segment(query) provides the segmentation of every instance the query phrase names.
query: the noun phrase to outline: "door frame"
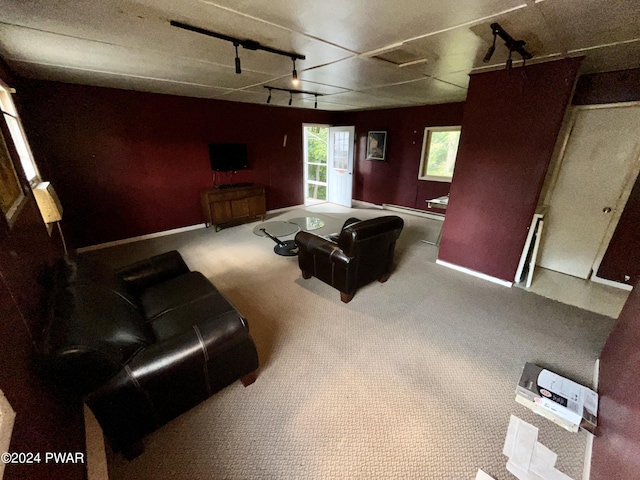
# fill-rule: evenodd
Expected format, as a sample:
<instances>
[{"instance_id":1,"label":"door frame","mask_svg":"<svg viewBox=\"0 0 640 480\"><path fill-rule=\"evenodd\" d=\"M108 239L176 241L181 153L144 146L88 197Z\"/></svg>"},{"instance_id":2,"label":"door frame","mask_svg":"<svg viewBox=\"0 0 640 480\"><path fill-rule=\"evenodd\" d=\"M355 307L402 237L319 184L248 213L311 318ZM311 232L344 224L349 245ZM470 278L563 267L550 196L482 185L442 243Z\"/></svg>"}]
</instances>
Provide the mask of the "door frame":
<instances>
[{"instance_id":1,"label":"door frame","mask_svg":"<svg viewBox=\"0 0 640 480\"><path fill-rule=\"evenodd\" d=\"M616 203L614 213L608 225L592 265L592 274L589 280L594 282L616 287L626 290L632 290L629 285L604 279L597 276L597 272L604 257L614 234L633 187L640 173L640 156L631 166L628 172L623 187ZM555 189L565 155L568 144L580 111L617 108L640 107L640 101L633 101L608 104L586 105L580 105L570 106L571 109L558 154L558 159L554 167L549 181L549 185L544 200L544 204L548 205Z\"/></svg>"}]
</instances>

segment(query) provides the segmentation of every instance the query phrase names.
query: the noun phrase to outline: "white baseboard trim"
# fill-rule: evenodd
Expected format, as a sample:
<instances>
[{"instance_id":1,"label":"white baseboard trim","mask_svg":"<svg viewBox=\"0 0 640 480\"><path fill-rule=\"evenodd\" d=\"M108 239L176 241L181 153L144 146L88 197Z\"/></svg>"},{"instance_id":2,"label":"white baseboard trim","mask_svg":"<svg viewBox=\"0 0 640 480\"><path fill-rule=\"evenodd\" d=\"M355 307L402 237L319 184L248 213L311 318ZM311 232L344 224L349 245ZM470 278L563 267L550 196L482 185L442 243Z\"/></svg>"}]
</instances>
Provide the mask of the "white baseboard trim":
<instances>
[{"instance_id":1,"label":"white baseboard trim","mask_svg":"<svg viewBox=\"0 0 640 480\"><path fill-rule=\"evenodd\" d=\"M496 278L470 269L446 262L439 260L436 260L436 264L444 266L448 268L480 278L509 288L513 287L513 282L511 282Z\"/></svg>"},{"instance_id":2,"label":"white baseboard trim","mask_svg":"<svg viewBox=\"0 0 640 480\"><path fill-rule=\"evenodd\" d=\"M198 224L185 227L178 228L155 233L138 236L125 239L108 242L91 246L78 248L75 252L82 253L95 250L131 243L148 239L160 237L184 232L198 229L205 228L205 224Z\"/></svg>"},{"instance_id":3,"label":"white baseboard trim","mask_svg":"<svg viewBox=\"0 0 640 480\"><path fill-rule=\"evenodd\" d=\"M205 223L193 225L149 234L148 234L110 242L79 248L75 251L78 253L82 253L101 249L140 241L184 232L207 227ZM305 208L305 205L296 205L267 211L266 214L280 213L299 208Z\"/></svg>"},{"instance_id":4,"label":"white baseboard trim","mask_svg":"<svg viewBox=\"0 0 640 480\"><path fill-rule=\"evenodd\" d=\"M602 284L628 291L630 291L634 288L630 285L629 285L622 283L613 281L598 277L596 275L592 275L590 279L592 282Z\"/></svg>"},{"instance_id":5,"label":"white baseboard trim","mask_svg":"<svg viewBox=\"0 0 640 480\"><path fill-rule=\"evenodd\" d=\"M594 435L587 433L587 439L585 452L585 456L583 468L583 473L582 480L590 480L591 470L591 464L593 452ZM593 381L593 390L597 392L598 388L599 380L599 373L600 359L598 358L595 362L594 368Z\"/></svg>"},{"instance_id":6,"label":"white baseboard trim","mask_svg":"<svg viewBox=\"0 0 640 480\"><path fill-rule=\"evenodd\" d=\"M395 205L389 204L382 204L382 208L388 210L395 211L401 213L405 213L441 221L444 221L445 215L425 211L409 207Z\"/></svg>"},{"instance_id":7,"label":"white baseboard trim","mask_svg":"<svg viewBox=\"0 0 640 480\"><path fill-rule=\"evenodd\" d=\"M368 202L359 200L352 200L352 205L356 208L378 209L383 209L384 207L383 206Z\"/></svg>"}]
</instances>

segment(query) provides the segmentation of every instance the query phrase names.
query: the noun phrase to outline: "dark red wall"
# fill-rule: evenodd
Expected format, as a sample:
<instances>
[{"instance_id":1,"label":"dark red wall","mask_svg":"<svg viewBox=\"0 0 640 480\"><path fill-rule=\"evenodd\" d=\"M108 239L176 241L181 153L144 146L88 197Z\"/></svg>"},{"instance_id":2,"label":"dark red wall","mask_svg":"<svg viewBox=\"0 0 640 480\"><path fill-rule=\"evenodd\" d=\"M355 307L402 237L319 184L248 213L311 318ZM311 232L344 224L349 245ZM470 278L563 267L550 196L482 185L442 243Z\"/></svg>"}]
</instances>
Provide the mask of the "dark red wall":
<instances>
[{"instance_id":1,"label":"dark red wall","mask_svg":"<svg viewBox=\"0 0 640 480\"><path fill-rule=\"evenodd\" d=\"M575 105L581 105L602 104L635 101L640 100L640 68L634 69L583 75L579 78L572 103Z\"/></svg>"},{"instance_id":2,"label":"dark red wall","mask_svg":"<svg viewBox=\"0 0 640 480\"><path fill-rule=\"evenodd\" d=\"M267 209L273 209L303 203L302 178L302 126L303 122L330 123L330 112L284 108L48 82L25 80L18 91L23 104L23 122L43 174L55 187L65 210L62 223L70 246L76 248L205 222L198 198L200 190L213 185L208 156L208 143L237 142L248 144L249 169L236 174L220 173L216 183L256 182L267 186Z\"/></svg>"},{"instance_id":3,"label":"dark red wall","mask_svg":"<svg viewBox=\"0 0 640 480\"><path fill-rule=\"evenodd\" d=\"M604 257L597 272L599 277L622 283L633 285L637 284L640 279L640 179L637 179Z\"/></svg>"},{"instance_id":4,"label":"dark red wall","mask_svg":"<svg viewBox=\"0 0 640 480\"><path fill-rule=\"evenodd\" d=\"M43 463L28 465L7 464L4 476L6 480L43 478L58 479L85 479L85 465L46 465L43 460L46 451L69 452L81 452L85 451L82 406L80 401L64 396L43 382L32 370L32 357L34 350L33 338L37 336L43 308L44 290L40 280L44 268L62 253L61 243L57 235L49 237L33 198L31 194L13 226L9 228L4 217L0 216L0 388L16 413L10 448L10 452L23 452L40 453ZM12 157L18 158L1 116L0 124ZM15 82L0 61L0 78L11 86Z\"/></svg>"},{"instance_id":5,"label":"dark red wall","mask_svg":"<svg viewBox=\"0 0 640 480\"><path fill-rule=\"evenodd\" d=\"M513 281L531 220L534 212L564 114L572 94L580 59L565 59L526 67L525 73L518 67L509 74L504 70L472 75L464 111L461 138L438 259L507 281Z\"/></svg>"},{"instance_id":6,"label":"dark red wall","mask_svg":"<svg viewBox=\"0 0 640 480\"><path fill-rule=\"evenodd\" d=\"M600 361L598 433L594 443L591 480L627 480L640 478L640 355L638 346L640 345L640 287L636 285L628 299L616 325L609 337L601 354Z\"/></svg>"},{"instance_id":7,"label":"dark red wall","mask_svg":"<svg viewBox=\"0 0 640 480\"><path fill-rule=\"evenodd\" d=\"M464 103L447 104L347 113L340 119L343 124L355 125L356 137L354 192L355 199L377 204L386 203L428 210L424 200L448 194L451 183L418 180L418 174L424 129L428 126L446 126L461 125ZM387 143L386 158L385 162L366 160L366 133L371 130L387 131Z\"/></svg>"}]
</instances>

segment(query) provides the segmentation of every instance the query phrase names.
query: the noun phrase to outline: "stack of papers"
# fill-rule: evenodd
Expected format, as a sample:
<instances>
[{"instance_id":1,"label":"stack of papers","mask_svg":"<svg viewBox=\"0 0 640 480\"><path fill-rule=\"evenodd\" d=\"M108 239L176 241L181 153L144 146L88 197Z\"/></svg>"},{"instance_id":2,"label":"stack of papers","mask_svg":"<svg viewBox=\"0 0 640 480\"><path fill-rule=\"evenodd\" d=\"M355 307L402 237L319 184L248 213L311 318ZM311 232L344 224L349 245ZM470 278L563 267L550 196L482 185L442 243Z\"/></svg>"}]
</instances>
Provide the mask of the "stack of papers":
<instances>
[{"instance_id":1,"label":"stack of papers","mask_svg":"<svg viewBox=\"0 0 640 480\"><path fill-rule=\"evenodd\" d=\"M532 425L516 417L511 415L503 452L509 459L506 469L520 480L571 480L571 478L555 468L557 454L552 451L537 441L538 429Z\"/></svg>"}]
</instances>

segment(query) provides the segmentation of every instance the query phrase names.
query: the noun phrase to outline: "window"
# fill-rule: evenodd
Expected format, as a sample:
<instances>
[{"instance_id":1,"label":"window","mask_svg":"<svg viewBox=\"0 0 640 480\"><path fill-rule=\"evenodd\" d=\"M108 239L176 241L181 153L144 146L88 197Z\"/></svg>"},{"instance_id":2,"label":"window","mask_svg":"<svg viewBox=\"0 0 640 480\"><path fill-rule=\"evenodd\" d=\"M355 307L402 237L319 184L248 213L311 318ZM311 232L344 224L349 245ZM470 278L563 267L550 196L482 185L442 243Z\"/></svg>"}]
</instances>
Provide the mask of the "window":
<instances>
[{"instance_id":1,"label":"window","mask_svg":"<svg viewBox=\"0 0 640 480\"><path fill-rule=\"evenodd\" d=\"M14 145L19 157L24 172L31 186L34 186L40 182L40 176L24 133L21 122L11 96L11 89L0 80L0 106Z\"/></svg>"},{"instance_id":2,"label":"window","mask_svg":"<svg viewBox=\"0 0 640 480\"><path fill-rule=\"evenodd\" d=\"M448 127L426 127L424 133L421 160L418 178L422 180L427 180L445 182L451 182L453 174L460 136L461 131L461 127L457 126L452 126Z\"/></svg>"}]
</instances>

